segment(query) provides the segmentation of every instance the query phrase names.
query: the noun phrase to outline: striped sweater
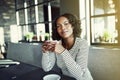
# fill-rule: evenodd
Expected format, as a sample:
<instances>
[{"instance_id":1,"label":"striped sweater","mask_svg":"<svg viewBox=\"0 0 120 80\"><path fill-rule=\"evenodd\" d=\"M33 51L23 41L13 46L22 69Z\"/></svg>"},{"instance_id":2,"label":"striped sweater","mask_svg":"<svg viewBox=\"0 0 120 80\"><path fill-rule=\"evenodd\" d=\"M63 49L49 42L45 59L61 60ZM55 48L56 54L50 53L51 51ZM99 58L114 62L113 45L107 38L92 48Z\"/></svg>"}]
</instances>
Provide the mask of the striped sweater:
<instances>
[{"instance_id":1,"label":"striped sweater","mask_svg":"<svg viewBox=\"0 0 120 80\"><path fill-rule=\"evenodd\" d=\"M43 53L42 60L42 68L46 71L50 71L53 67L55 64L56 61L58 66L61 69L63 74L69 76L76 78L78 80L93 80L91 75L87 66L88 62L88 58L89 48L88 44L86 40L80 38L76 38L75 41L75 42L72 48L69 50L66 49L65 51L60 54L56 54L52 52Z\"/></svg>"}]
</instances>

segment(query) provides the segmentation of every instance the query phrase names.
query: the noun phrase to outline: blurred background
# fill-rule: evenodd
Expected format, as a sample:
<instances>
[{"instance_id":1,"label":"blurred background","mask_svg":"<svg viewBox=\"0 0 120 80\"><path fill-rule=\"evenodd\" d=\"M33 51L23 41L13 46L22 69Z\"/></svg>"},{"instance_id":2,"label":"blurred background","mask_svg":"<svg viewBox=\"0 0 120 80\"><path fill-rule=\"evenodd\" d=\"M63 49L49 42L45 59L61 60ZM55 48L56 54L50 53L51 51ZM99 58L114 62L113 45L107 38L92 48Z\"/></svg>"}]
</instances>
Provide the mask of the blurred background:
<instances>
[{"instance_id":1,"label":"blurred background","mask_svg":"<svg viewBox=\"0 0 120 80\"><path fill-rule=\"evenodd\" d=\"M52 32L52 28L55 18L61 14L68 12L68 13L72 13L78 16L81 21L81 25L82 31L81 38L83 38L87 40L90 46L90 51L89 66L95 79L96 80L120 80L120 78L118 74L120 74L120 69L117 67L120 67L120 4L120 0L0 0L0 50L2 54L6 55L8 42L9 43L33 43L40 42L46 40L51 40ZM111 63L112 60L112 65Z\"/></svg>"}]
</instances>

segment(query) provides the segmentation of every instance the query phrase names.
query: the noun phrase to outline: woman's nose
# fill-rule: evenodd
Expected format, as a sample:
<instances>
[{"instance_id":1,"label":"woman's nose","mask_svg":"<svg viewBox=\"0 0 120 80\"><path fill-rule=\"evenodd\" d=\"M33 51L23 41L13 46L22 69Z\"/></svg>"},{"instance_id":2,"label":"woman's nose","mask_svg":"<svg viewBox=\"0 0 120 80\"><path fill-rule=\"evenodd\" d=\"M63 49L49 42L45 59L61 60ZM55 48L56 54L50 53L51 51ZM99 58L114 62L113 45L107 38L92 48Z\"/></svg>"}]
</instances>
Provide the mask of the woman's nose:
<instances>
[{"instance_id":1,"label":"woman's nose","mask_svg":"<svg viewBox=\"0 0 120 80\"><path fill-rule=\"evenodd\" d=\"M65 26L63 25L61 25L61 29L65 29Z\"/></svg>"}]
</instances>

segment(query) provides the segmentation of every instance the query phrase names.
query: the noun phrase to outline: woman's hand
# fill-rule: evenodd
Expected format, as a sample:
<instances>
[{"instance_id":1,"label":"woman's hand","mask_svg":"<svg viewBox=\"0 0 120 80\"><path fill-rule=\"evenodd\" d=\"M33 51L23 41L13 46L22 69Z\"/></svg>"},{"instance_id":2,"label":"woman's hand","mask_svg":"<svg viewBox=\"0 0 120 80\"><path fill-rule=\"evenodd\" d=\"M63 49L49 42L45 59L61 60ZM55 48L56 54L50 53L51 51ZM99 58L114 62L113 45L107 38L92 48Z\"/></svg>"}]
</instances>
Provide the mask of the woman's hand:
<instances>
[{"instance_id":1,"label":"woman's hand","mask_svg":"<svg viewBox=\"0 0 120 80\"><path fill-rule=\"evenodd\" d=\"M54 52L58 54L61 54L65 49L62 45L61 41L57 41L55 45L55 47Z\"/></svg>"},{"instance_id":2,"label":"woman's hand","mask_svg":"<svg viewBox=\"0 0 120 80\"><path fill-rule=\"evenodd\" d=\"M58 54L62 53L65 49L62 45L61 41L47 41L43 43L42 48L43 52L45 52L49 51L54 52Z\"/></svg>"},{"instance_id":3,"label":"woman's hand","mask_svg":"<svg viewBox=\"0 0 120 80\"><path fill-rule=\"evenodd\" d=\"M55 45L56 43L52 41L47 41L43 43L42 48L43 52L49 51L53 52L55 48Z\"/></svg>"}]
</instances>

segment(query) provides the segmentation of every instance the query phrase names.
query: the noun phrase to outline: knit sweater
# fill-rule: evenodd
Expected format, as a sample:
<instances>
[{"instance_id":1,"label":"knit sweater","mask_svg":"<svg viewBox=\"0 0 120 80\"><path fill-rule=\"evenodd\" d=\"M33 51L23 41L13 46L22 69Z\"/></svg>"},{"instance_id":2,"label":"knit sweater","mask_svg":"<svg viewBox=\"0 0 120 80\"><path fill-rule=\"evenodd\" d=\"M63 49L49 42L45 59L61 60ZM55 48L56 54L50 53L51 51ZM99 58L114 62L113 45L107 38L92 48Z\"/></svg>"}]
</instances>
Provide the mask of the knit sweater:
<instances>
[{"instance_id":1,"label":"knit sweater","mask_svg":"<svg viewBox=\"0 0 120 80\"><path fill-rule=\"evenodd\" d=\"M76 38L75 41L75 42L72 48L69 50L66 49L65 51L60 54L56 54L53 52L51 52L43 53L42 60L42 68L46 71L50 71L53 67L55 65L55 61L56 62L58 66L62 71L63 74L69 76L76 78L78 80L93 80L93 79L87 66L88 62L88 58L89 48L88 44L86 40L80 38Z\"/></svg>"}]
</instances>

